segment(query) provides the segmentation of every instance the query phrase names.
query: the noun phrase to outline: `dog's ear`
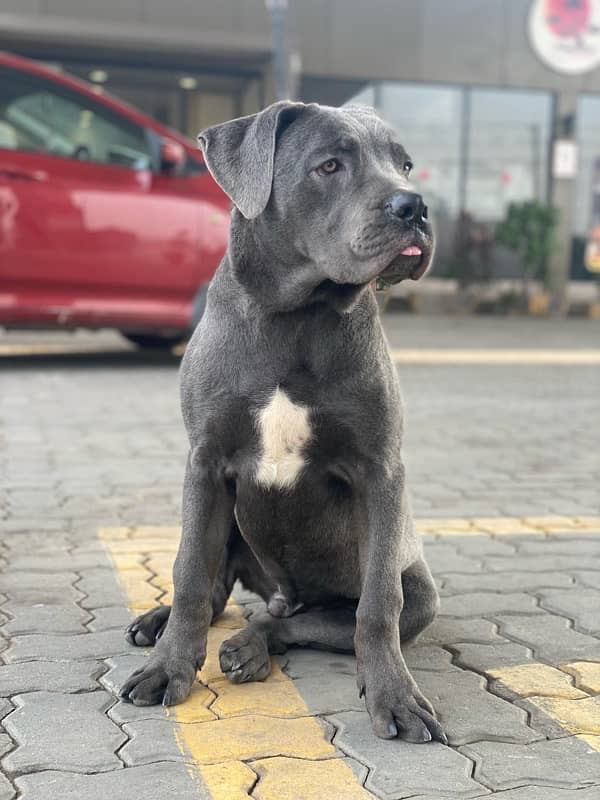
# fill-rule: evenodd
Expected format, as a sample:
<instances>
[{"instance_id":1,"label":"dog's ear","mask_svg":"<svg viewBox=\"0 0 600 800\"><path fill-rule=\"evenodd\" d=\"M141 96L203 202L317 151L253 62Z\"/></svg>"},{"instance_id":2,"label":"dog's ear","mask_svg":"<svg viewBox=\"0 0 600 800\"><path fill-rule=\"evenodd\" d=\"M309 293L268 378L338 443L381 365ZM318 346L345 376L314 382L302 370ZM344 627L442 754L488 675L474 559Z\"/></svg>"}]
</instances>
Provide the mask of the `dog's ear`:
<instances>
[{"instance_id":1,"label":"dog's ear","mask_svg":"<svg viewBox=\"0 0 600 800\"><path fill-rule=\"evenodd\" d=\"M278 134L306 108L305 104L281 101L271 105L257 114L239 118L206 129L199 134L198 139L207 166L212 176L245 218L252 219L261 214L269 201L273 178L273 166Z\"/></svg>"}]
</instances>

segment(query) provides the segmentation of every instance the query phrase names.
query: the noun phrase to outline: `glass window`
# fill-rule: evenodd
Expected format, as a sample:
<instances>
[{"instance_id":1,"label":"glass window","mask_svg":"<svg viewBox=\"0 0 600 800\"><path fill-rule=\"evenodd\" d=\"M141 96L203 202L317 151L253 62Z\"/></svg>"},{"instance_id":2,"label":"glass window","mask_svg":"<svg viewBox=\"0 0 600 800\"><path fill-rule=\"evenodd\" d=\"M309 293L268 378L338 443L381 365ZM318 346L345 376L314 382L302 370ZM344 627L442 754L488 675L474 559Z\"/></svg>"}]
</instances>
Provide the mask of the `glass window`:
<instances>
[{"instance_id":1,"label":"glass window","mask_svg":"<svg viewBox=\"0 0 600 800\"><path fill-rule=\"evenodd\" d=\"M461 165L460 160L462 131L463 99L462 90L452 87L441 87L419 84L403 84L387 82L368 87L348 102L374 105L378 111L398 132L399 139L415 163L410 182L423 194L431 212L437 234L437 246L436 269L443 269L443 264L449 259L453 240L453 231L460 204L459 198Z\"/></svg>"},{"instance_id":2,"label":"glass window","mask_svg":"<svg viewBox=\"0 0 600 800\"><path fill-rule=\"evenodd\" d=\"M547 196L548 155L550 142L552 101L550 93L476 89L470 91L466 199L467 210L479 221L493 222L503 218L509 202L537 199L543 202Z\"/></svg>"},{"instance_id":3,"label":"glass window","mask_svg":"<svg viewBox=\"0 0 600 800\"><path fill-rule=\"evenodd\" d=\"M588 279L593 276L600 277L600 96L584 96L579 99L577 113L578 170L575 188L573 228L574 238L573 245L572 279Z\"/></svg>"},{"instance_id":4,"label":"glass window","mask_svg":"<svg viewBox=\"0 0 600 800\"><path fill-rule=\"evenodd\" d=\"M587 236L593 225L600 225L600 97L583 97L579 100L577 116L578 164L578 173L576 187L574 224L575 235Z\"/></svg>"},{"instance_id":5,"label":"glass window","mask_svg":"<svg viewBox=\"0 0 600 800\"><path fill-rule=\"evenodd\" d=\"M0 147L41 152L65 157L98 162L137 169L148 168L151 162L151 155L143 129L128 121L104 112L86 98L54 87L49 82L39 81L7 71L0 71Z\"/></svg>"},{"instance_id":6,"label":"glass window","mask_svg":"<svg viewBox=\"0 0 600 800\"><path fill-rule=\"evenodd\" d=\"M438 219L442 216L455 216L458 211L462 104L461 91L456 88L444 88L424 85L383 83L376 90L376 105L382 115L397 129L401 142L414 161L415 167L411 177L412 183L426 195L428 204Z\"/></svg>"}]
</instances>

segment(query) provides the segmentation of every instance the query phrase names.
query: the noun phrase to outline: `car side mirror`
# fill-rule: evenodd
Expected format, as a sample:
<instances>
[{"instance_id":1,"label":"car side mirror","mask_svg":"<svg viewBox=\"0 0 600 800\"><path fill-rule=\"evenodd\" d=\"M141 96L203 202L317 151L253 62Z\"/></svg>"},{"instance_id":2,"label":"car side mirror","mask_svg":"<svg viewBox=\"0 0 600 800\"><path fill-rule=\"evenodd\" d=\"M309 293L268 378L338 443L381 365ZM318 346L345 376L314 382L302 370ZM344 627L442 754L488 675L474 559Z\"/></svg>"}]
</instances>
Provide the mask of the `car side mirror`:
<instances>
[{"instance_id":1,"label":"car side mirror","mask_svg":"<svg viewBox=\"0 0 600 800\"><path fill-rule=\"evenodd\" d=\"M186 159L186 155L185 150L182 145L172 140L166 139L162 139L160 147L160 167L161 171L170 174L176 174L184 166Z\"/></svg>"}]
</instances>

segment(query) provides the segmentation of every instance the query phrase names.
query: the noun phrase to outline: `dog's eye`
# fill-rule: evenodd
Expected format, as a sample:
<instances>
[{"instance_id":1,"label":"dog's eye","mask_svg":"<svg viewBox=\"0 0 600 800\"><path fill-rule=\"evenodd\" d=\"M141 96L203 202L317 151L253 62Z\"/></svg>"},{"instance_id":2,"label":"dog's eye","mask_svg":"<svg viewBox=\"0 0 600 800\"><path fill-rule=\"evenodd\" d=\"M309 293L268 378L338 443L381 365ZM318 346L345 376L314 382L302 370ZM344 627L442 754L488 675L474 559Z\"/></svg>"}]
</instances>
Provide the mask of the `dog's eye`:
<instances>
[{"instance_id":1,"label":"dog's eye","mask_svg":"<svg viewBox=\"0 0 600 800\"><path fill-rule=\"evenodd\" d=\"M317 174L322 175L329 175L334 173L338 171L341 166L340 162L336 159L329 159L322 163L316 170Z\"/></svg>"},{"instance_id":2,"label":"dog's eye","mask_svg":"<svg viewBox=\"0 0 600 800\"><path fill-rule=\"evenodd\" d=\"M403 170L404 172L407 177L409 176L413 168L413 163L409 161L404 162Z\"/></svg>"}]
</instances>

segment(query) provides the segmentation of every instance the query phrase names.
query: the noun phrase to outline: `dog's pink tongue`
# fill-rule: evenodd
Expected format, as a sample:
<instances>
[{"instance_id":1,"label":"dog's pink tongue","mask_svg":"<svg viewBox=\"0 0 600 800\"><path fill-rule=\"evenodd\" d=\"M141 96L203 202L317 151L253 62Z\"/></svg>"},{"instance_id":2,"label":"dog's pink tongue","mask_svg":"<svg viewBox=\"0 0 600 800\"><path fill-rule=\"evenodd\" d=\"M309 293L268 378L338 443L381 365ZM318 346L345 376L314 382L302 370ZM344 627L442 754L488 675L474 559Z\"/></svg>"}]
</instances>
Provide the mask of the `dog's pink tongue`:
<instances>
[{"instance_id":1,"label":"dog's pink tongue","mask_svg":"<svg viewBox=\"0 0 600 800\"><path fill-rule=\"evenodd\" d=\"M401 255L406 256L419 256L423 254L420 248L416 246L407 246L401 253Z\"/></svg>"}]
</instances>

